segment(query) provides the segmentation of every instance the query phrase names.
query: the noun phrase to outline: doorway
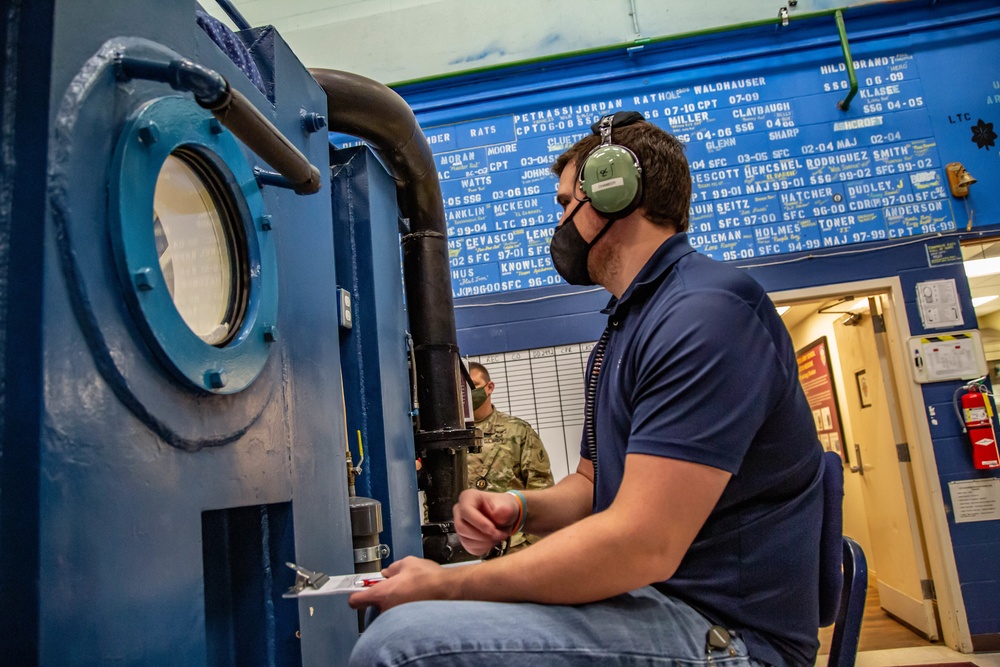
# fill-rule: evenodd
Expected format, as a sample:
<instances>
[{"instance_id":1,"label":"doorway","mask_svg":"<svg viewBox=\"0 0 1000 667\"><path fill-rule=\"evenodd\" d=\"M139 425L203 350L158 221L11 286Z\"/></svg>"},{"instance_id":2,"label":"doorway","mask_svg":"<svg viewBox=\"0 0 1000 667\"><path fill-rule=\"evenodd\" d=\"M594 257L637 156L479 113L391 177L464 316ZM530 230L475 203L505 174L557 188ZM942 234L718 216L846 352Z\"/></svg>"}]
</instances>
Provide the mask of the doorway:
<instances>
[{"instance_id":1,"label":"doorway","mask_svg":"<svg viewBox=\"0 0 1000 667\"><path fill-rule=\"evenodd\" d=\"M868 558L870 591L862 635L866 649L922 646L941 637L921 510L910 454L914 444L906 420L914 415L908 393L898 388L905 373L895 349L898 330L889 289L840 292L833 286L812 298L798 300L792 295L774 295L776 302L788 304L778 309L799 353L800 369L808 364L809 372L801 375L824 449L839 452L845 465L844 533L860 543Z\"/></svg>"}]
</instances>

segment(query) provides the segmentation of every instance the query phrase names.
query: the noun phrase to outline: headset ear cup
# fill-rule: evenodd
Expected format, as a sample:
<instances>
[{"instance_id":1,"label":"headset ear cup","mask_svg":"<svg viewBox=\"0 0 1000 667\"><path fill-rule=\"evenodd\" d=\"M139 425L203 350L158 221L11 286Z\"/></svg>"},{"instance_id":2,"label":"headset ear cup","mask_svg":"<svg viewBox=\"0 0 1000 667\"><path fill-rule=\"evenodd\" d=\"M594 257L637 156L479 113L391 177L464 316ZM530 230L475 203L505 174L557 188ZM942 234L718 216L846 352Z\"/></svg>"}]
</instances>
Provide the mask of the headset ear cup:
<instances>
[{"instance_id":1,"label":"headset ear cup","mask_svg":"<svg viewBox=\"0 0 1000 667\"><path fill-rule=\"evenodd\" d=\"M641 168L635 154L626 147L614 144L600 146L586 156L579 172L580 187L589 199L593 208L603 215L614 218L625 217L637 208L642 199L642 185Z\"/></svg>"}]
</instances>

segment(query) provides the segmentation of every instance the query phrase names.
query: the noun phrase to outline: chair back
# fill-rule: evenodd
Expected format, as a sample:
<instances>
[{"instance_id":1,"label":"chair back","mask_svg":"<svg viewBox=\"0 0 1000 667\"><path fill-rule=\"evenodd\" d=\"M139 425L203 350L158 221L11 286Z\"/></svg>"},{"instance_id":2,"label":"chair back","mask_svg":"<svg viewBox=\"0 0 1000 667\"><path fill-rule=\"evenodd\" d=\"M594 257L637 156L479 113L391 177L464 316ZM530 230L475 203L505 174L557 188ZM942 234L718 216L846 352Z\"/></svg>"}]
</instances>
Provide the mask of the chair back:
<instances>
[{"instance_id":1,"label":"chair back","mask_svg":"<svg viewBox=\"0 0 1000 667\"><path fill-rule=\"evenodd\" d=\"M843 560L844 547L843 542L842 521L844 486L843 465L840 456L834 452L824 452L822 461L823 515L820 539L820 582L819 593L820 627L830 626L837 618L844 581Z\"/></svg>"},{"instance_id":2,"label":"chair back","mask_svg":"<svg viewBox=\"0 0 1000 667\"><path fill-rule=\"evenodd\" d=\"M827 667L853 667L855 663L864 611L868 582L866 557L859 544L849 537L843 537L843 548L844 585L840 607L833 633Z\"/></svg>"},{"instance_id":3,"label":"chair back","mask_svg":"<svg viewBox=\"0 0 1000 667\"><path fill-rule=\"evenodd\" d=\"M823 503L823 516L820 539L820 566L819 607L821 628L835 623L827 667L852 667L855 663L868 585L866 556L859 545L852 539L843 535L843 506L844 484L843 466L840 456L834 452L824 452L822 465Z\"/></svg>"}]
</instances>

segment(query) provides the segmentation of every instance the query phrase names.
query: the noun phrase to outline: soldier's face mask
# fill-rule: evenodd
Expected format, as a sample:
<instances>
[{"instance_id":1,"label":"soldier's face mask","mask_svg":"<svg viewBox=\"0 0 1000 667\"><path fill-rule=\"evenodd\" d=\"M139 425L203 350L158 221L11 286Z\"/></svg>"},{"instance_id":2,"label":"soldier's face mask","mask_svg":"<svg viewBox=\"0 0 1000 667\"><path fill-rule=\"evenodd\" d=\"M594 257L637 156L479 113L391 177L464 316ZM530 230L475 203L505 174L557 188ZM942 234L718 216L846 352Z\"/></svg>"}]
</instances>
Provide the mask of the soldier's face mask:
<instances>
[{"instance_id":1,"label":"soldier's face mask","mask_svg":"<svg viewBox=\"0 0 1000 667\"><path fill-rule=\"evenodd\" d=\"M487 398L486 385L474 389L471 394L473 407L475 409L479 409L485 402Z\"/></svg>"}]
</instances>

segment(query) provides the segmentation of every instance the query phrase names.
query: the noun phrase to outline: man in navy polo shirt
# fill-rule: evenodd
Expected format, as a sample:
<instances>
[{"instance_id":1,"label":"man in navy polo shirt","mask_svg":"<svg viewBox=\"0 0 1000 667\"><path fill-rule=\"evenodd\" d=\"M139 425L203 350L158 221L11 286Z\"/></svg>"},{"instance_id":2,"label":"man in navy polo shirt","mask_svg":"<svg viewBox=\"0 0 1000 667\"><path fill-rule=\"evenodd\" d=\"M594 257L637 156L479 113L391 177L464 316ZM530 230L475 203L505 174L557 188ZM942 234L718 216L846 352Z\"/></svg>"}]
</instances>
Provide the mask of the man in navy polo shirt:
<instances>
[{"instance_id":1,"label":"man in navy polo shirt","mask_svg":"<svg viewBox=\"0 0 1000 667\"><path fill-rule=\"evenodd\" d=\"M447 569L419 559L405 559L386 568L387 580L351 597L351 605L389 609L364 633L351 659L355 665L575 665L705 663L795 665L813 663L818 645L818 558L821 517L820 448L808 405L799 384L793 345L764 289L743 272L693 251L685 234L692 182L680 142L635 114L621 113L603 120L553 165L559 180L557 199L565 210L551 245L552 262L569 283L603 285L613 296L607 310L608 325L588 364L587 422L578 470L548 490L501 493L465 491L455 509L456 529L470 553L485 553L493 544L522 529L549 537L517 554L471 566Z\"/></svg>"}]
</instances>

